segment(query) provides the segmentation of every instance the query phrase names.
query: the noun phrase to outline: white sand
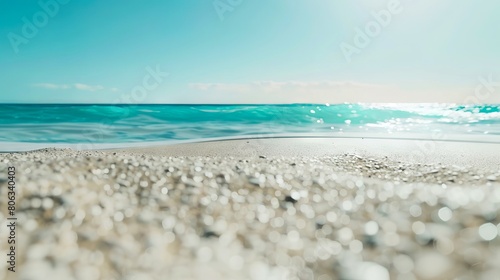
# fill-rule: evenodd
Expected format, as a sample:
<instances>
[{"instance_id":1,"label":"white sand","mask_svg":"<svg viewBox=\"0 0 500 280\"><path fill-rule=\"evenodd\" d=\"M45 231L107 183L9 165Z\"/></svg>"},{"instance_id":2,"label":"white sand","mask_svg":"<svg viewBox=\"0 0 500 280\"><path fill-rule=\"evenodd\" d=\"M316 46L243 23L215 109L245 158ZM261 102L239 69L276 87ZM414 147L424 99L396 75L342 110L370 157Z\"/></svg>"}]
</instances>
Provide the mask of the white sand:
<instances>
[{"instance_id":1,"label":"white sand","mask_svg":"<svg viewBox=\"0 0 500 280\"><path fill-rule=\"evenodd\" d=\"M0 266L0 279L147 279L390 279L493 279L500 274L500 193L499 144L426 142L423 151L415 142L403 140L329 139L262 139L212 142L97 152L80 152L50 149L26 153L0 154L0 184L5 185L7 165L17 167L19 262L17 275L7 274L5 265ZM5 204L2 200L0 221L5 224ZM6 242L1 242L0 247L5 257ZM5 240L6 231L0 231L0 240Z\"/></svg>"},{"instance_id":2,"label":"white sand","mask_svg":"<svg viewBox=\"0 0 500 280\"><path fill-rule=\"evenodd\" d=\"M331 155L355 154L365 157L386 157L390 160L411 163L436 163L465 166L496 171L500 169L500 143L487 143L440 141L375 139L344 138L283 138L279 139L251 139L222 141L169 145L122 149L121 151L153 155L176 156L225 156L242 157L264 155L264 156L287 157L295 156L308 157Z\"/></svg>"}]
</instances>

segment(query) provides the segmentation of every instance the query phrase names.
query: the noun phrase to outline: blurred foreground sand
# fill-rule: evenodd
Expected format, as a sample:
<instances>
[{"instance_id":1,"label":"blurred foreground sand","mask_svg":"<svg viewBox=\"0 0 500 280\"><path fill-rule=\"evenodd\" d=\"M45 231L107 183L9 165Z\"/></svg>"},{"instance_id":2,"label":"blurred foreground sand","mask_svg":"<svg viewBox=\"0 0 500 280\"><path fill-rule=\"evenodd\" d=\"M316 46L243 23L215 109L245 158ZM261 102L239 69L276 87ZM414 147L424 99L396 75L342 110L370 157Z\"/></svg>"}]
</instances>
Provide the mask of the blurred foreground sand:
<instances>
[{"instance_id":1,"label":"blurred foreground sand","mask_svg":"<svg viewBox=\"0 0 500 280\"><path fill-rule=\"evenodd\" d=\"M0 279L322 279L495 279L500 273L500 173L500 144L433 142L416 144L412 141L345 139L263 139L214 142L122 150L80 152L69 150L48 149L25 153L0 154L0 182L2 186L0 243L2 264L0 270ZM7 273L4 259L6 254L6 167L12 165L17 168L18 265L16 274Z\"/></svg>"}]
</instances>

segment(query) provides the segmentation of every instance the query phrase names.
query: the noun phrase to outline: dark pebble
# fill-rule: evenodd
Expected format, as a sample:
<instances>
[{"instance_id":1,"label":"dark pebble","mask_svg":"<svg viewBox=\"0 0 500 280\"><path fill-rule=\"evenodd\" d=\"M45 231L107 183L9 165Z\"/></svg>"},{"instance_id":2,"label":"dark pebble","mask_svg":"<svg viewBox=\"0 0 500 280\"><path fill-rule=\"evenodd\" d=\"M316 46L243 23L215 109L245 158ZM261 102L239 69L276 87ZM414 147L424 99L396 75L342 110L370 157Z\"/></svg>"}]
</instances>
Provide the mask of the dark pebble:
<instances>
[{"instance_id":1,"label":"dark pebble","mask_svg":"<svg viewBox=\"0 0 500 280\"><path fill-rule=\"evenodd\" d=\"M204 231L203 235L202 236L202 237L207 238L215 237L218 238L219 236L219 235L212 231Z\"/></svg>"},{"instance_id":2,"label":"dark pebble","mask_svg":"<svg viewBox=\"0 0 500 280\"><path fill-rule=\"evenodd\" d=\"M296 200L290 196L286 196L285 199L286 202L296 203L298 201Z\"/></svg>"}]
</instances>

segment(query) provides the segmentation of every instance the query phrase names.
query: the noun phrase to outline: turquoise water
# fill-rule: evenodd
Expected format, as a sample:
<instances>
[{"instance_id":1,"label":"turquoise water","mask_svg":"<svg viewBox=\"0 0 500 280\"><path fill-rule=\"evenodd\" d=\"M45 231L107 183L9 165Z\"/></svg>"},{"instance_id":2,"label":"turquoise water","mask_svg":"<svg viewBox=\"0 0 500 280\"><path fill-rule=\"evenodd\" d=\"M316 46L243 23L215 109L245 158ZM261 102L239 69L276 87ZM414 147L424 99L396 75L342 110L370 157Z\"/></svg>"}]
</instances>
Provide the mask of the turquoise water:
<instances>
[{"instance_id":1,"label":"turquoise water","mask_svg":"<svg viewBox=\"0 0 500 280\"><path fill-rule=\"evenodd\" d=\"M361 136L399 138L410 134L412 138L431 139L438 133L444 134L447 139L464 140L474 139L479 141L500 142L500 105L413 104L293 104L291 105L40 105L0 105L0 150L7 150L14 143L27 145L37 143L90 144L94 145L107 144L107 148L119 144L131 143L192 141L217 138L292 136L300 135L338 137Z\"/></svg>"}]
</instances>

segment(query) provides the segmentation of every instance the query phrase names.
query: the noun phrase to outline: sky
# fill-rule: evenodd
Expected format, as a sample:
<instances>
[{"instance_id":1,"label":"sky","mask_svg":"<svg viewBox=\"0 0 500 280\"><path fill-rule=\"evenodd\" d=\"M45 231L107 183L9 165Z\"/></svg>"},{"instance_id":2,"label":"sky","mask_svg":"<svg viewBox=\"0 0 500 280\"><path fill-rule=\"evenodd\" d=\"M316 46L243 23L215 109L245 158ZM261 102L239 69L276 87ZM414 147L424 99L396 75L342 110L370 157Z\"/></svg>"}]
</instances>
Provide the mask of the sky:
<instances>
[{"instance_id":1,"label":"sky","mask_svg":"<svg viewBox=\"0 0 500 280\"><path fill-rule=\"evenodd\" d=\"M356 0L156 0L140 1L128 0L88 1L66 0L1 0L0 8L0 103L111 103L115 104L146 103L331 103L354 102L403 102L500 103L500 0Z\"/></svg>"}]
</instances>

